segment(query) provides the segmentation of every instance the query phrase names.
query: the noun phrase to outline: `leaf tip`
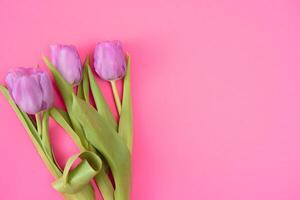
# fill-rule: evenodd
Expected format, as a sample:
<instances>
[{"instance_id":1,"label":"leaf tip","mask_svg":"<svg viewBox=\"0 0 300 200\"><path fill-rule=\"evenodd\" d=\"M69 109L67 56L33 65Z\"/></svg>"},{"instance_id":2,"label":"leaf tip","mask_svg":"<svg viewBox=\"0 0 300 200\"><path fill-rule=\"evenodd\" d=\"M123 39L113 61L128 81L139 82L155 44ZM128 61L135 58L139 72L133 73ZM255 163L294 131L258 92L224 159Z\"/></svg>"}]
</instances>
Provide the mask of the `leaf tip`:
<instances>
[{"instance_id":1,"label":"leaf tip","mask_svg":"<svg viewBox=\"0 0 300 200\"><path fill-rule=\"evenodd\" d=\"M87 54L84 65L85 67L89 65L90 61L90 57L89 54Z\"/></svg>"}]
</instances>

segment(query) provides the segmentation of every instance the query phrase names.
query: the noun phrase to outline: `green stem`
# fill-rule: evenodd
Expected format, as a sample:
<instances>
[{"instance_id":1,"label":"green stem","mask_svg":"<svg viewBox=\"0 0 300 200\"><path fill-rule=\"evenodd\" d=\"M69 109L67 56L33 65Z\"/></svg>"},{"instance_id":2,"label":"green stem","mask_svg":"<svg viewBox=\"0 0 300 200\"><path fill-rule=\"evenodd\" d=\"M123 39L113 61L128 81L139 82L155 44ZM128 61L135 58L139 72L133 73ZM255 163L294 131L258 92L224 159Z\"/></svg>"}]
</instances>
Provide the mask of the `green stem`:
<instances>
[{"instance_id":1,"label":"green stem","mask_svg":"<svg viewBox=\"0 0 300 200\"><path fill-rule=\"evenodd\" d=\"M51 158L55 157L52 154L52 148L50 143L49 132L49 112L48 110L44 112L42 117L41 128L41 132L42 142L44 146L45 150L48 154L50 158Z\"/></svg>"},{"instance_id":2,"label":"green stem","mask_svg":"<svg viewBox=\"0 0 300 200\"><path fill-rule=\"evenodd\" d=\"M35 115L37 127L37 130L40 137L42 136L42 125L40 112L36 113Z\"/></svg>"},{"instance_id":3,"label":"green stem","mask_svg":"<svg viewBox=\"0 0 300 200\"><path fill-rule=\"evenodd\" d=\"M121 114L121 103L118 91L117 89L116 82L115 80L109 82L111 83L111 84L114 97L114 98L116 105L119 115Z\"/></svg>"}]
</instances>

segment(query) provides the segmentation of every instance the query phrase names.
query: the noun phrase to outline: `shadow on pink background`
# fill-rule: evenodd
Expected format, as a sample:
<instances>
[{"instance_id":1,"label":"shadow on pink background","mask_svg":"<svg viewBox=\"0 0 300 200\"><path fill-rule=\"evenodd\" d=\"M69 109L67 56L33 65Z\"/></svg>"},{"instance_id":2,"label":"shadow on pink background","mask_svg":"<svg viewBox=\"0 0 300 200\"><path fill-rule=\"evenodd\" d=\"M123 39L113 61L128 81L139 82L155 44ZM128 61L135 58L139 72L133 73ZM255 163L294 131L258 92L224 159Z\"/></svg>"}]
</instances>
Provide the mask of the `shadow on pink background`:
<instances>
[{"instance_id":1,"label":"shadow on pink background","mask_svg":"<svg viewBox=\"0 0 300 200\"><path fill-rule=\"evenodd\" d=\"M125 48L132 56L132 84L134 107L134 143L132 200L180 200L184 199L223 200L300 200L300 34L300 3L295 0L256 0L252 1L226 0L212 0L162 1L158 0L146 1L131 0L123 1L100 1L94 0L74 1L0 0L0 80L2 80L9 68L16 66L43 66L40 55L48 53L48 45L52 43L74 44L78 47L83 59L86 52L91 52L96 42L109 39L119 39L123 41ZM53 180L35 151L29 138L4 97L0 94L0 126L1 130L0 149L0 198L6 200L57 200L62 198L50 185ZM67 157L77 151L63 131L53 124L51 129L52 139L60 161L64 163ZM113 105L108 87L104 85L110 104Z\"/></svg>"}]
</instances>

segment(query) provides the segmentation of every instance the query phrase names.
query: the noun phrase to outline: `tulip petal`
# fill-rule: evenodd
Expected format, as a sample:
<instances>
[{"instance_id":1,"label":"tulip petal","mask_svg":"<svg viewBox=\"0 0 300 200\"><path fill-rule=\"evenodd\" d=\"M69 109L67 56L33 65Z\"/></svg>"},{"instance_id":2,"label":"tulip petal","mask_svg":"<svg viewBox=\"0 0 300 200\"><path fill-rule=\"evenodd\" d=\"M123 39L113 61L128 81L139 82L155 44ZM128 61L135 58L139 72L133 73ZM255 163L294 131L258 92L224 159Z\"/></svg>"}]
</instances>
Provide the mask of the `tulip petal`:
<instances>
[{"instance_id":1,"label":"tulip petal","mask_svg":"<svg viewBox=\"0 0 300 200\"><path fill-rule=\"evenodd\" d=\"M75 46L71 45L52 45L50 46L51 54L51 60L54 65L62 75L70 84L74 84L76 85L80 83L82 76L82 66L79 54Z\"/></svg>"},{"instance_id":2,"label":"tulip petal","mask_svg":"<svg viewBox=\"0 0 300 200\"><path fill-rule=\"evenodd\" d=\"M30 78L32 77L25 76L21 76L14 84L14 88L12 88L12 96L19 107L26 112L30 114L34 114L40 111L40 109L42 105L42 91L37 80Z\"/></svg>"},{"instance_id":3,"label":"tulip petal","mask_svg":"<svg viewBox=\"0 0 300 200\"><path fill-rule=\"evenodd\" d=\"M40 77L40 84L42 91L42 95L43 99L42 104L42 109L46 109L50 108L53 104L54 98L53 89L53 85L52 87L51 81L49 77L46 73L42 73Z\"/></svg>"},{"instance_id":4,"label":"tulip petal","mask_svg":"<svg viewBox=\"0 0 300 200\"><path fill-rule=\"evenodd\" d=\"M103 79L106 80L114 80L119 79L124 77L126 69L126 66L125 55L123 51L121 43L118 41L106 41L108 42L104 42L98 43L95 49L94 54L94 65L96 73Z\"/></svg>"}]
</instances>

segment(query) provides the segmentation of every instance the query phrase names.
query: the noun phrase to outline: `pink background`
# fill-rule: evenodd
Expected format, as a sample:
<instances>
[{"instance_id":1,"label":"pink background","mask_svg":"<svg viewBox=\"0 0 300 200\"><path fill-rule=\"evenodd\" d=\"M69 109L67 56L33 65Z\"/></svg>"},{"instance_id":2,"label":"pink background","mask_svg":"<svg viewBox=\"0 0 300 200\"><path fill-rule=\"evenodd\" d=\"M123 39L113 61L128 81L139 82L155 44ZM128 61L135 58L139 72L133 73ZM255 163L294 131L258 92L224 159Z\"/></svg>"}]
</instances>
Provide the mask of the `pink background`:
<instances>
[{"instance_id":1,"label":"pink background","mask_svg":"<svg viewBox=\"0 0 300 200\"><path fill-rule=\"evenodd\" d=\"M132 57L132 86L134 106L134 142L132 200L177 200L181 199L226 200L300 200L300 194L300 40L300 3L296 0L254 0L250 1L232 0L153 0L149 1L133 0L119 1L75 0L51 0L46 1L34 0L21 1L13 0L0 0L0 77L2 81L8 69L15 66L43 66L40 55L48 53L48 44L59 43L73 44L77 46L83 58L87 52L91 52L96 42L109 39L120 39ZM45 168L25 131L5 99L0 94L0 125L1 129L0 150L0 199L11 200L57 200L62 198L50 185L53 179ZM50 132L60 162L64 163L68 155L75 153L76 149L63 131L53 124ZM106 84L104 88L112 106L111 95Z\"/></svg>"}]
</instances>

